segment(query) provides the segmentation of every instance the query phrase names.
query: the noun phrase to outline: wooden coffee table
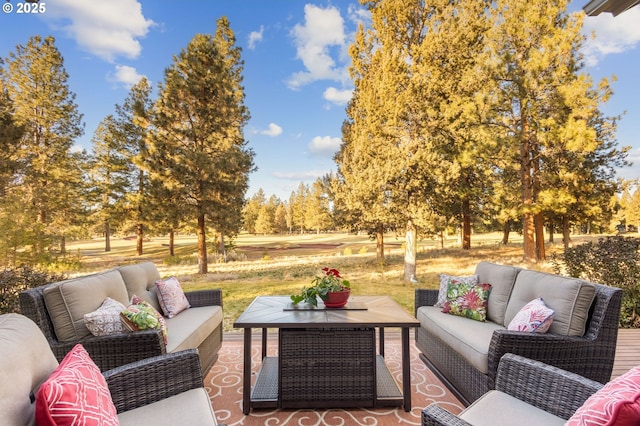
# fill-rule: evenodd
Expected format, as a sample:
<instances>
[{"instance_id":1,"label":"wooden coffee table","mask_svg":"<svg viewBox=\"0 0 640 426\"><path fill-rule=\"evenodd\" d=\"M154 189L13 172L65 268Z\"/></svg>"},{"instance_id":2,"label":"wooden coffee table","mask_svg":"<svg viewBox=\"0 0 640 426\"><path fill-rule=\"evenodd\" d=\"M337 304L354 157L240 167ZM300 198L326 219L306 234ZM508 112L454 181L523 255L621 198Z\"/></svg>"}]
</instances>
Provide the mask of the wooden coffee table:
<instances>
[{"instance_id":1,"label":"wooden coffee table","mask_svg":"<svg viewBox=\"0 0 640 426\"><path fill-rule=\"evenodd\" d=\"M392 405L402 405L407 412L411 410L409 328L419 326L419 321L388 296L352 296L344 308L332 309L326 308L320 303L317 309L303 304L293 307L288 296L258 296L235 322L234 327L244 329L243 414L249 414L251 408L298 408L369 407ZM402 374L402 392L384 363L384 331L386 327L401 328ZM252 391L251 386L251 353L253 328L262 329L262 363ZM267 356L267 329L278 329L278 356ZM376 328L379 339L378 351L376 351Z\"/></svg>"}]
</instances>

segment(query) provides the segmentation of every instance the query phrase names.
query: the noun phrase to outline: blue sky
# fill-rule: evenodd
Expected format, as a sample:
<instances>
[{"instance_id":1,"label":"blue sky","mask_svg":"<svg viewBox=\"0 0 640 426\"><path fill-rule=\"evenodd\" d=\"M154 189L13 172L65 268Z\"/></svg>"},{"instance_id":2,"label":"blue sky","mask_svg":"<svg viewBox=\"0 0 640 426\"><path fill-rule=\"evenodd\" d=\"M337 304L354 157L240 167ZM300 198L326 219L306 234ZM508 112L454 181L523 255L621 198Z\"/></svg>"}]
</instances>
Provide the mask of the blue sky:
<instances>
[{"instance_id":1,"label":"blue sky","mask_svg":"<svg viewBox=\"0 0 640 426\"><path fill-rule=\"evenodd\" d=\"M46 10L41 14L17 14L18 1L12 0L13 12L6 13L6 0L1 0L5 13L0 13L0 56L4 58L19 44L25 45L31 35L53 35L65 61L65 68L70 75L69 84L86 124L84 136L77 141L78 146L90 149L90 141L99 122L114 111L114 105L123 103L131 86L142 76L148 77L154 88L163 80L163 72L196 33L214 33L216 19L226 15L243 52L246 101L252 117L244 134L255 154L256 172L251 175L248 197L262 187L268 197L273 194L285 200L300 182L310 183L336 167L332 159L339 146L346 105L353 88L348 75L349 58L348 49L358 22L368 18L357 1L233 0L44 0ZM603 109L608 115L626 113L619 124L618 141L620 146L634 146L630 158L637 164L619 173L626 178L640 178L640 24L640 7L636 7L615 18L608 14L585 19L585 35L596 30L597 38L588 42L585 50L587 70L595 80L614 74L619 78L614 85L615 95ZM579 10L588 0L572 1L569 10Z\"/></svg>"}]
</instances>

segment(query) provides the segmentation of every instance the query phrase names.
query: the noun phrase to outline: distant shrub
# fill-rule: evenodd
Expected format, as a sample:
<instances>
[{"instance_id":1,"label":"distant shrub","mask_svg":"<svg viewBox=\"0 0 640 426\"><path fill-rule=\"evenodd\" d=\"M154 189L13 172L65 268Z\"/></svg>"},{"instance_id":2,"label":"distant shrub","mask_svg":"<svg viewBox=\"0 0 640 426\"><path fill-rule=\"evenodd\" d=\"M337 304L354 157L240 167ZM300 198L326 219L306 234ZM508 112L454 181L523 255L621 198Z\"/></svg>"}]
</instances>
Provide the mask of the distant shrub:
<instances>
[{"instance_id":1,"label":"distant shrub","mask_svg":"<svg viewBox=\"0 0 640 426\"><path fill-rule=\"evenodd\" d=\"M343 252L345 256L349 256L353 254L351 247L346 247L343 251Z\"/></svg>"},{"instance_id":2,"label":"distant shrub","mask_svg":"<svg viewBox=\"0 0 640 426\"><path fill-rule=\"evenodd\" d=\"M563 263L565 271L568 275L611 286L623 288L623 296L620 323L621 327L640 327L640 317L638 312L640 305L640 238L619 236L600 238L596 243L588 242L567 249L563 256L553 256L552 261L554 269L559 274L563 269L561 263Z\"/></svg>"},{"instance_id":3,"label":"distant shrub","mask_svg":"<svg viewBox=\"0 0 640 426\"><path fill-rule=\"evenodd\" d=\"M19 293L27 289L62 280L66 278L64 274L60 274L49 272L39 271L27 266L11 269L6 269L0 272L0 313L5 313L20 312L19 299Z\"/></svg>"},{"instance_id":4,"label":"distant shrub","mask_svg":"<svg viewBox=\"0 0 640 426\"><path fill-rule=\"evenodd\" d=\"M362 246L359 250L359 254L367 254L368 252L368 250L366 246Z\"/></svg>"}]
</instances>

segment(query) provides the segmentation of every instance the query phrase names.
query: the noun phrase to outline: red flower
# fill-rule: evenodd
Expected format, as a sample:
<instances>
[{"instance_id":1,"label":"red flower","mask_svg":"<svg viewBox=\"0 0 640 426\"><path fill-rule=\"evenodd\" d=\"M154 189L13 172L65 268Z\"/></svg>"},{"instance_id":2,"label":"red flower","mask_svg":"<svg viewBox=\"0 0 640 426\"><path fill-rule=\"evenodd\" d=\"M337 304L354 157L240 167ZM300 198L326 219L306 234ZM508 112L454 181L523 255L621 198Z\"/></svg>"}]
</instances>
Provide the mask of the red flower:
<instances>
[{"instance_id":1,"label":"red flower","mask_svg":"<svg viewBox=\"0 0 640 426\"><path fill-rule=\"evenodd\" d=\"M336 269L330 269L327 267L321 269L329 276L334 276L338 278L342 278L338 270Z\"/></svg>"}]
</instances>

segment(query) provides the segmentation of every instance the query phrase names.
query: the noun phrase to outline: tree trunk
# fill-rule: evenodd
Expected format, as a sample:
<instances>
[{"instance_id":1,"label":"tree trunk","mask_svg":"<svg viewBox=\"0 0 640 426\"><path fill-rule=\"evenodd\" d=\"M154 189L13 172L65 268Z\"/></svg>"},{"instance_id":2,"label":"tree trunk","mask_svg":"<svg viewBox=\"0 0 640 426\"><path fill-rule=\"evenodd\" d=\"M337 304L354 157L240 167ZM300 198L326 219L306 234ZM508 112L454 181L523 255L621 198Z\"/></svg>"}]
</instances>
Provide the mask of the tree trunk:
<instances>
[{"instance_id":1,"label":"tree trunk","mask_svg":"<svg viewBox=\"0 0 640 426\"><path fill-rule=\"evenodd\" d=\"M379 223L376 227L376 253L378 261L383 261L384 259L384 242L383 225Z\"/></svg>"},{"instance_id":2,"label":"tree trunk","mask_svg":"<svg viewBox=\"0 0 640 426\"><path fill-rule=\"evenodd\" d=\"M205 220L205 213L199 213L197 220L197 225L198 247L198 258L199 274L207 274L208 272L207 250L206 243Z\"/></svg>"},{"instance_id":3,"label":"tree trunk","mask_svg":"<svg viewBox=\"0 0 640 426\"><path fill-rule=\"evenodd\" d=\"M410 219L407 225L405 241L404 273L404 281L408 282L416 280L416 269L417 245L416 230L413 223Z\"/></svg>"},{"instance_id":4,"label":"tree trunk","mask_svg":"<svg viewBox=\"0 0 640 426\"><path fill-rule=\"evenodd\" d=\"M464 199L462 203L462 210L463 218L462 229L462 250L470 250L471 246L471 222L470 203L468 199Z\"/></svg>"},{"instance_id":5,"label":"tree trunk","mask_svg":"<svg viewBox=\"0 0 640 426\"><path fill-rule=\"evenodd\" d=\"M109 221L105 221L104 223L105 241L105 252L110 252L111 250L110 237L111 236L110 231L110 225Z\"/></svg>"},{"instance_id":6,"label":"tree trunk","mask_svg":"<svg viewBox=\"0 0 640 426\"><path fill-rule=\"evenodd\" d=\"M565 216L563 216L562 221L563 243L565 251L570 247L571 239L570 234L570 230L568 218Z\"/></svg>"},{"instance_id":7,"label":"tree trunk","mask_svg":"<svg viewBox=\"0 0 640 426\"><path fill-rule=\"evenodd\" d=\"M143 212L142 199L144 192L144 171L140 170L138 174L138 191L139 199L138 197L137 215L138 213L137 219L138 223L136 231L137 231L137 255L142 257L143 253L143 245L144 231L142 222L143 216Z\"/></svg>"},{"instance_id":8,"label":"tree trunk","mask_svg":"<svg viewBox=\"0 0 640 426\"><path fill-rule=\"evenodd\" d=\"M440 249L444 249L444 231L440 231L439 236L440 245Z\"/></svg>"},{"instance_id":9,"label":"tree trunk","mask_svg":"<svg viewBox=\"0 0 640 426\"><path fill-rule=\"evenodd\" d=\"M169 256L175 256L175 232L172 228L169 233Z\"/></svg>"},{"instance_id":10,"label":"tree trunk","mask_svg":"<svg viewBox=\"0 0 640 426\"><path fill-rule=\"evenodd\" d=\"M532 174L530 141L527 138L528 125L524 116L522 119L523 134L520 147L520 174L522 190L523 220L523 260L529 262L535 262L536 258L536 249L534 236L535 232L533 212L532 213L534 203L533 194Z\"/></svg>"},{"instance_id":11,"label":"tree trunk","mask_svg":"<svg viewBox=\"0 0 640 426\"><path fill-rule=\"evenodd\" d=\"M227 258L225 242L224 237L224 235L221 231L219 234L219 251L223 258L225 264L226 262L227 264Z\"/></svg>"},{"instance_id":12,"label":"tree trunk","mask_svg":"<svg viewBox=\"0 0 640 426\"><path fill-rule=\"evenodd\" d=\"M538 213L534 215L535 240L536 248L536 261L544 261L546 258L545 246L544 235L544 218L542 213Z\"/></svg>"},{"instance_id":13,"label":"tree trunk","mask_svg":"<svg viewBox=\"0 0 640 426\"><path fill-rule=\"evenodd\" d=\"M553 223L549 223L548 228L549 237L548 242L551 244L555 243L554 242L554 225Z\"/></svg>"},{"instance_id":14,"label":"tree trunk","mask_svg":"<svg viewBox=\"0 0 640 426\"><path fill-rule=\"evenodd\" d=\"M138 223L136 227L136 236L137 242L136 246L137 250L137 255L139 256L143 255L143 237L144 239L143 225L142 223Z\"/></svg>"},{"instance_id":15,"label":"tree trunk","mask_svg":"<svg viewBox=\"0 0 640 426\"><path fill-rule=\"evenodd\" d=\"M60 246L60 250L61 254L66 254L66 238L63 234L61 237Z\"/></svg>"},{"instance_id":16,"label":"tree trunk","mask_svg":"<svg viewBox=\"0 0 640 426\"><path fill-rule=\"evenodd\" d=\"M510 227L510 223L511 222L507 221L503 224L503 235L501 243L503 245L507 245L509 241Z\"/></svg>"}]
</instances>

